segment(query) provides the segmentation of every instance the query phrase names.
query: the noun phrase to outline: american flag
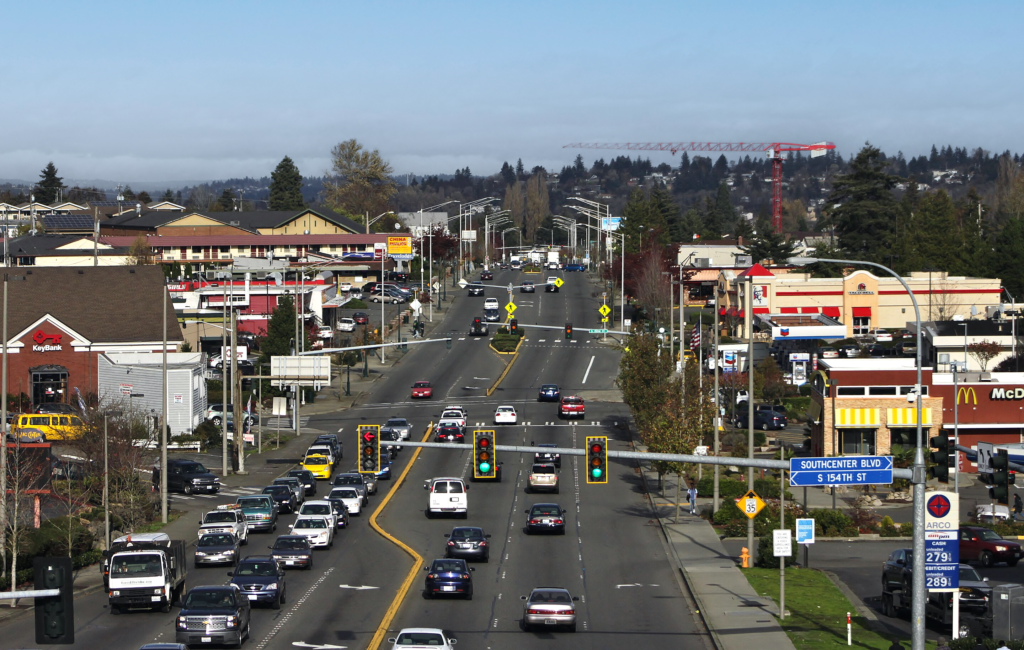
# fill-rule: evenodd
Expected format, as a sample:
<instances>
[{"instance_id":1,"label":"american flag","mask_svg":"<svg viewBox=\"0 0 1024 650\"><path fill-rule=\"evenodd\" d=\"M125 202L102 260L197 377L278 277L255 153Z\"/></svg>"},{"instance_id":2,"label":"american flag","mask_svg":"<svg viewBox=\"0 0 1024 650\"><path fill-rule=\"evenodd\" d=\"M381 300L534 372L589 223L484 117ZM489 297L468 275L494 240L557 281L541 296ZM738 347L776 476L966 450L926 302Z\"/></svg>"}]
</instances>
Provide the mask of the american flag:
<instances>
[{"instance_id":1,"label":"american flag","mask_svg":"<svg viewBox=\"0 0 1024 650\"><path fill-rule=\"evenodd\" d=\"M701 344L701 332L699 326L693 329L690 341L690 349L695 350L699 349Z\"/></svg>"}]
</instances>

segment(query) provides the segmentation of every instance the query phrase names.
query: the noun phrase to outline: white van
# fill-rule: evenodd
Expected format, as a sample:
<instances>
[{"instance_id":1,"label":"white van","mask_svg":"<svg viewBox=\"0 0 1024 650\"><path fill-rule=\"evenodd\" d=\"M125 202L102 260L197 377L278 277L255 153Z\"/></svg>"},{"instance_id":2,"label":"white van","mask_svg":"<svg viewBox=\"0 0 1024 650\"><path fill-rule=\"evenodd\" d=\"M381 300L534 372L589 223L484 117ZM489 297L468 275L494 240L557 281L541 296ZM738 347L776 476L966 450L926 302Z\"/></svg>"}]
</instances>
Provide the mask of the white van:
<instances>
[{"instance_id":1,"label":"white van","mask_svg":"<svg viewBox=\"0 0 1024 650\"><path fill-rule=\"evenodd\" d=\"M450 513L459 514L465 519L468 515L468 499L467 495L468 485L459 477L441 477L428 480L424 483L424 488L429 490L429 500L427 513L428 517L442 513Z\"/></svg>"}]
</instances>

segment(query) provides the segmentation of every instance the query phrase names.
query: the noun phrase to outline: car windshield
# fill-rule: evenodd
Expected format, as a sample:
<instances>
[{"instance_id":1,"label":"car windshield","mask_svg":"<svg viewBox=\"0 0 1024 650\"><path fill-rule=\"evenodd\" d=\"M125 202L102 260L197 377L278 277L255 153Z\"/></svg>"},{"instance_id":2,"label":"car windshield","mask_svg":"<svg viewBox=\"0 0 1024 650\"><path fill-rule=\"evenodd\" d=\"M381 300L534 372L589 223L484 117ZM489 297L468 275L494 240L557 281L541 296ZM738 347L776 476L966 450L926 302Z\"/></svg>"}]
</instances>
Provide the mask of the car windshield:
<instances>
[{"instance_id":1,"label":"car windshield","mask_svg":"<svg viewBox=\"0 0 1024 650\"><path fill-rule=\"evenodd\" d=\"M972 581L981 582L982 579L973 567L965 566L961 565L959 569L959 581Z\"/></svg>"},{"instance_id":2,"label":"car windshield","mask_svg":"<svg viewBox=\"0 0 1024 650\"><path fill-rule=\"evenodd\" d=\"M514 412L514 408L510 407L499 407L497 410L502 413L509 413Z\"/></svg>"},{"instance_id":3,"label":"car windshield","mask_svg":"<svg viewBox=\"0 0 1024 650\"><path fill-rule=\"evenodd\" d=\"M393 418L386 421L386 426L396 426L403 427L408 425L407 419L401 418Z\"/></svg>"},{"instance_id":4,"label":"car windshield","mask_svg":"<svg viewBox=\"0 0 1024 650\"><path fill-rule=\"evenodd\" d=\"M179 466L182 472L186 474L190 474L207 473L207 469L201 464L197 462L193 462L189 463L181 464Z\"/></svg>"},{"instance_id":5,"label":"car windshield","mask_svg":"<svg viewBox=\"0 0 1024 650\"><path fill-rule=\"evenodd\" d=\"M443 646L445 643L442 635L437 633L419 632L402 632L397 639L396 645L437 646Z\"/></svg>"},{"instance_id":6,"label":"car windshield","mask_svg":"<svg viewBox=\"0 0 1024 650\"><path fill-rule=\"evenodd\" d=\"M358 494L355 490L349 489L344 490L335 490L331 492L330 496L334 498L351 499L358 499Z\"/></svg>"},{"instance_id":7,"label":"car windshield","mask_svg":"<svg viewBox=\"0 0 1024 650\"><path fill-rule=\"evenodd\" d=\"M312 479L308 474L306 470L293 470L289 472L289 476L297 478L301 480L306 480L308 481Z\"/></svg>"},{"instance_id":8,"label":"car windshield","mask_svg":"<svg viewBox=\"0 0 1024 650\"><path fill-rule=\"evenodd\" d=\"M162 572L161 563L161 555L154 554L141 554L119 555L115 556L110 568L110 576L118 578L155 577L161 576Z\"/></svg>"},{"instance_id":9,"label":"car windshield","mask_svg":"<svg viewBox=\"0 0 1024 650\"><path fill-rule=\"evenodd\" d=\"M326 504L307 504L302 507L299 514L328 515L332 513L330 506Z\"/></svg>"},{"instance_id":10,"label":"car windshield","mask_svg":"<svg viewBox=\"0 0 1024 650\"><path fill-rule=\"evenodd\" d=\"M555 473L555 468L550 465L534 465L532 469L532 473L537 474L551 474Z\"/></svg>"},{"instance_id":11,"label":"car windshield","mask_svg":"<svg viewBox=\"0 0 1024 650\"><path fill-rule=\"evenodd\" d=\"M429 382L417 382L414 384L414 388L426 388L430 386Z\"/></svg>"},{"instance_id":12,"label":"car windshield","mask_svg":"<svg viewBox=\"0 0 1024 650\"><path fill-rule=\"evenodd\" d=\"M289 486L280 485L275 486L269 486L263 489L263 494L271 494L277 496L290 496L291 492Z\"/></svg>"},{"instance_id":13,"label":"car windshield","mask_svg":"<svg viewBox=\"0 0 1024 650\"><path fill-rule=\"evenodd\" d=\"M568 397L563 400L563 404L582 404L582 399L578 397Z\"/></svg>"},{"instance_id":14,"label":"car windshield","mask_svg":"<svg viewBox=\"0 0 1024 650\"><path fill-rule=\"evenodd\" d=\"M998 534L994 531L987 529L982 530L978 531L979 536L981 540L988 541L1002 540L1003 538Z\"/></svg>"},{"instance_id":15,"label":"car windshield","mask_svg":"<svg viewBox=\"0 0 1024 650\"><path fill-rule=\"evenodd\" d=\"M450 536L451 539L460 539L481 538L483 537L483 533L482 529L476 528L454 528Z\"/></svg>"},{"instance_id":16,"label":"car windshield","mask_svg":"<svg viewBox=\"0 0 1024 650\"><path fill-rule=\"evenodd\" d=\"M311 518L307 519L298 519L295 524L295 529L320 529L328 527L326 523L323 519L318 518Z\"/></svg>"},{"instance_id":17,"label":"car windshield","mask_svg":"<svg viewBox=\"0 0 1024 650\"><path fill-rule=\"evenodd\" d=\"M441 433L445 435L454 435L460 433L459 427L451 426L446 426L441 428Z\"/></svg>"},{"instance_id":18,"label":"car windshield","mask_svg":"<svg viewBox=\"0 0 1024 650\"><path fill-rule=\"evenodd\" d=\"M466 565L464 560L445 559L447 560L436 560L433 562L431 570L434 572L462 572L466 571Z\"/></svg>"},{"instance_id":19,"label":"car windshield","mask_svg":"<svg viewBox=\"0 0 1024 650\"><path fill-rule=\"evenodd\" d=\"M301 550L310 549L309 544L305 537L300 538L292 538L278 539L274 546L274 550Z\"/></svg>"},{"instance_id":20,"label":"car windshield","mask_svg":"<svg viewBox=\"0 0 1024 650\"><path fill-rule=\"evenodd\" d=\"M328 462L326 457L320 456L314 456L312 457L308 457L304 460L304 464L309 465L324 465Z\"/></svg>"},{"instance_id":21,"label":"car windshield","mask_svg":"<svg viewBox=\"0 0 1024 650\"><path fill-rule=\"evenodd\" d=\"M211 512L206 515L204 523L208 523L235 522L235 514L232 512Z\"/></svg>"},{"instance_id":22,"label":"car windshield","mask_svg":"<svg viewBox=\"0 0 1024 650\"><path fill-rule=\"evenodd\" d=\"M539 446L537 447L556 448L557 446L558 445L551 443L543 443L536 446Z\"/></svg>"},{"instance_id":23,"label":"car windshield","mask_svg":"<svg viewBox=\"0 0 1024 650\"><path fill-rule=\"evenodd\" d=\"M198 547L218 546L233 545L233 536L226 534L215 534L213 535L203 535L198 542Z\"/></svg>"},{"instance_id":24,"label":"car windshield","mask_svg":"<svg viewBox=\"0 0 1024 650\"><path fill-rule=\"evenodd\" d=\"M225 589L217 590L207 590L195 589L189 593L182 608L187 609L233 608L235 604L234 594L230 591Z\"/></svg>"},{"instance_id":25,"label":"car windshield","mask_svg":"<svg viewBox=\"0 0 1024 650\"><path fill-rule=\"evenodd\" d=\"M536 590L531 594L530 603L571 603L572 599L568 593L564 591L552 590Z\"/></svg>"},{"instance_id":26,"label":"car windshield","mask_svg":"<svg viewBox=\"0 0 1024 650\"><path fill-rule=\"evenodd\" d=\"M242 508L265 508L269 507L265 499L253 498L242 498L237 500L237 504Z\"/></svg>"},{"instance_id":27,"label":"car windshield","mask_svg":"<svg viewBox=\"0 0 1024 650\"><path fill-rule=\"evenodd\" d=\"M242 562L237 567L234 572L235 577L242 576L273 576L277 575L277 567L272 562Z\"/></svg>"},{"instance_id":28,"label":"car windshield","mask_svg":"<svg viewBox=\"0 0 1024 650\"><path fill-rule=\"evenodd\" d=\"M543 505L541 506L534 506L531 510L531 516L537 517L538 516L561 516L561 509L556 505Z\"/></svg>"},{"instance_id":29,"label":"car windshield","mask_svg":"<svg viewBox=\"0 0 1024 650\"><path fill-rule=\"evenodd\" d=\"M338 477L335 481L335 485L357 485L362 483L361 477L357 476L349 476L343 475Z\"/></svg>"},{"instance_id":30,"label":"car windshield","mask_svg":"<svg viewBox=\"0 0 1024 650\"><path fill-rule=\"evenodd\" d=\"M558 389L557 385L552 385L548 384L550 385L544 385L542 386L542 390L556 390Z\"/></svg>"}]
</instances>

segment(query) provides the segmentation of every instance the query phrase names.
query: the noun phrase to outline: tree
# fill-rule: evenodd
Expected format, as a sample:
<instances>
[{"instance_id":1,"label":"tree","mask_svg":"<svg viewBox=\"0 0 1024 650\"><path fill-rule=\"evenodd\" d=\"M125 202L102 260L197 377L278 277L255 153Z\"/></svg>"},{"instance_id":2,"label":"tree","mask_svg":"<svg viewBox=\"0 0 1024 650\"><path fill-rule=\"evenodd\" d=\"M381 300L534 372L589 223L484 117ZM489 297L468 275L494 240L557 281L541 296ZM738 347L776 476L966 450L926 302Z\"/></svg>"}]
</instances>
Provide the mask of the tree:
<instances>
[{"instance_id":1,"label":"tree","mask_svg":"<svg viewBox=\"0 0 1024 650\"><path fill-rule=\"evenodd\" d=\"M382 158L378 150L368 151L353 138L335 145L331 150L332 167L327 173L329 178L325 181L326 193L326 201L329 207L346 211L358 220L364 220L375 216L388 210L390 200L397 192L397 185L391 176L393 170L390 164Z\"/></svg>"},{"instance_id":2,"label":"tree","mask_svg":"<svg viewBox=\"0 0 1024 650\"><path fill-rule=\"evenodd\" d=\"M137 196L137 200L142 203L145 204L152 202L152 198L147 191L141 191Z\"/></svg>"},{"instance_id":3,"label":"tree","mask_svg":"<svg viewBox=\"0 0 1024 650\"><path fill-rule=\"evenodd\" d=\"M619 230L625 237L626 249L627 253L639 253L644 246L650 243L649 219L648 210L649 206L642 190L638 188L632 191L627 202L623 208Z\"/></svg>"},{"instance_id":4,"label":"tree","mask_svg":"<svg viewBox=\"0 0 1024 650\"><path fill-rule=\"evenodd\" d=\"M261 363L269 363L272 356L285 356L291 354L292 342L295 338L296 311L292 296L284 295L279 298L277 305L272 313L265 336L260 339Z\"/></svg>"},{"instance_id":5,"label":"tree","mask_svg":"<svg viewBox=\"0 0 1024 650\"><path fill-rule=\"evenodd\" d=\"M56 202L60 193L65 188L61 177L57 176L57 169L51 160L41 171L40 178L33 190L36 201L47 204L51 204Z\"/></svg>"},{"instance_id":6,"label":"tree","mask_svg":"<svg viewBox=\"0 0 1024 650\"><path fill-rule=\"evenodd\" d=\"M1024 291L1024 218L1015 217L1008 220L994 242L994 252L991 258L993 271L1002 279L1003 286L1013 295L1022 295Z\"/></svg>"},{"instance_id":7,"label":"tree","mask_svg":"<svg viewBox=\"0 0 1024 650\"><path fill-rule=\"evenodd\" d=\"M515 170L516 178L519 180L523 180L526 178L525 173L525 169L522 161L520 157L517 162Z\"/></svg>"},{"instance_id":8,"label":"tree","mask_svg":"<svg viewBox=\"0 0 1024 650\"><path fill-rule=\"evenodd\" d=\"M741 247L745 254L752 256L752 263L759 263L769 260L776 265L783 264L792 255L796 245L787 239L783 233L776 233L770 224L761 224L767 227L759 227L757 232L750 241L749 245Z\"/></svg>"},{"instance_id":9,"label":"tree","mask_svg":"<svg viewBox=\"0 0 1024 650\"><path fill-rule=\"evenodd\" d=\"M513 167L509 165L507 161L504 162L500 171L501 176L507 186L513 184L516 180L516 176Z\"/></svg>"},{"instance_id":10,"label":"tree","mask_svg":"<svg viewBox=\"0 0 1024 650\"><path fill-rule=\"evenodd\" d=\"M928 192L921 197L918 236L918 250L921 258L931 267L947 272L956 264L960 246L955 206L947 193L941 189L936 192Z\"/></svg>"},{"instance_id":11,"label":"tree","mask_svg":"<svg viewBox=\"0 0 1024 650\"><path fill-rule=\"evenodd\" d=\"M526 216L526 202L522 190L520 182L514 181L506 187L503 207L511 212L512 219L517 227L522 228L524 224Z\"/></svg>"},{"instance_id":12,"label":"tree","mask_svg":"<svg viewBox=\"0 0 1024 650\"><path fill-rule=\"evenodd\" d=\"M830 221L834 225L841 247L857 257L880 263L885 263L893 242L898 209L892 191L899 179L885 172L886 164L879 149L867 144L850 164L851 172L835 179L828 203L839 206L831 210Z\"/></svg>"},{"instance_id":13,"label":"tree","mask_svg":"<svg viewBox=\"0 0 1024 650\"><path fill-rule=\"evenodd\" d=\"M153 264L153 251L144 235L139 235L134 240L129 249L125 264L128 266L138 266Z\"/></svg>"},{"instance_id":14,"label":"tree","mask_svg":"<svg viewBox=\"0 0 1024 650\"><path fill-rule=\"evenodd\" d=\"M997 343L992 341L985 340L973 343L967 346L968 353L978 364L982 372L986 372L989 363L1002 352L1002 347Z\"/></svg>"},{"instance_id":15,"label":"tree","mask_svg":"<svg viewBox=\"0 0 1024 650\"><path fill-rule=\"evenodd\" d=\"M271 181L269 191L269 210L300 210L305 207L301 191L302 185L302 176L290 157L285 156L271 174Z\"/></svg>"},{"instance_id":16,"label":"tree","mask_svg":"<svg viewBox=\"0 0 1024 650\"><path fill-rule=\"evenodd\" d=\"M122 196L124 197L125 201L132 201L136 199L136 194L130 187L130 185L126 185L121 192Z\"/></svg>"},{"instance_id":17,"label":"tree","mask_svg":"<svg viewBox=\"0 0 1024 650\"><path fill-rule=\"evenodd\" d=\"M167 188L161 197L159 201L166 201L170 202L174 201L174 195L171 189Z\"/></svg>"},{"instance_id":18,"label":"tree","mask_svg":"<svg viewBox=\"0 0 1024 650\"><path fill-rule=\"evenodd\" d=\"M775 404L786 394L787 386L780 370L773 357L767 356L755 367L755 392L760 394L761 398L770 403Z\"/></svg>"},{"instance_id":19,"label":"tree","mask_svg":"<svg viewBox=\"0 0 1024 650\"><path fill-rule=\"evenodd\" d=\"M712 205L707 211L705 217L705 236L710 239L718 239L724 234L733 230L735 221L735 211L732 205L729 187L725 182L721 182L718 187L717 193Z\"/></svg>"},{"instance_id":20,"label":"tree","mask_svg":"<svg viewBox=\"0 0 1024 650\"><path fill-rule=\"evenodd\" d=\"M549 213L549 199L545 176L542 172L531 176L527 181L525 230L524 235L527 241L535 241L537 230Z\"/></svg>"},{"instance_id":21,"label":"tree","mask_svg":"<svg viewBox=\"0 0 1024 650\"><path fill-rule=\"evenodd\" d=\"M218 211L229 212L233 210L235 197L233 191L229 189L224 189L218 199L216 204Z\"/></svg>"}]
</instances>

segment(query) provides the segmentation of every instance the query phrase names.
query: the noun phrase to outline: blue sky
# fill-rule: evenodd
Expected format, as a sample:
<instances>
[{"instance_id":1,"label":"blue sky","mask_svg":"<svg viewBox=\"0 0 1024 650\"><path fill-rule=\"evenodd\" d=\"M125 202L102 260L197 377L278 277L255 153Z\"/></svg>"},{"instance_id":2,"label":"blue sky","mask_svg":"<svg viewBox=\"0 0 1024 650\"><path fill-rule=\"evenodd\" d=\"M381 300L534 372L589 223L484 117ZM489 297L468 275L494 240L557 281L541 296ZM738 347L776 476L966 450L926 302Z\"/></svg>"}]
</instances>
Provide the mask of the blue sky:
<instances>
[{"instance_id":1,"label":"blue sky","mask_svg":"<svg viewBox=\"0 0 1024 650\"><path fill-rule=\"evenodd\" d=\"M266 175L286 153L309 175L324 172L332 145L350 137L381 151L399 173L448 173L468 165L475 174L496 173L503 160L558 169L578 153L560 147L575 141L832 141L846 155L870 141L889 153L926 154L932 143L1024 151L1024 93L1018 28L1024 23L1022 2L645 2L126 2L86 2L9 4L4 10L5 33L0 68L7 91L0 105L0 178L32 179L52 159L66 178L124 181L172 181ZM665 154L651 156L656 162L676 160Z\"/></svg>"}]
</instances>

